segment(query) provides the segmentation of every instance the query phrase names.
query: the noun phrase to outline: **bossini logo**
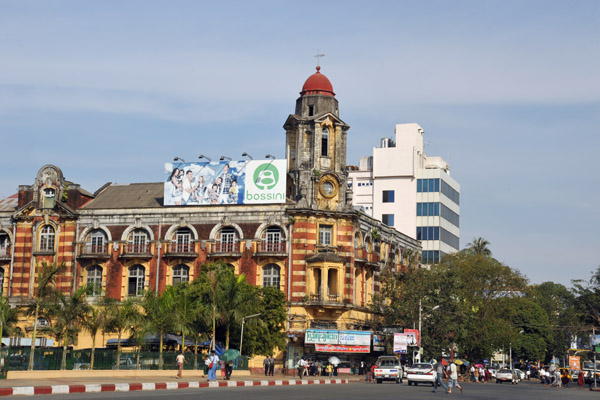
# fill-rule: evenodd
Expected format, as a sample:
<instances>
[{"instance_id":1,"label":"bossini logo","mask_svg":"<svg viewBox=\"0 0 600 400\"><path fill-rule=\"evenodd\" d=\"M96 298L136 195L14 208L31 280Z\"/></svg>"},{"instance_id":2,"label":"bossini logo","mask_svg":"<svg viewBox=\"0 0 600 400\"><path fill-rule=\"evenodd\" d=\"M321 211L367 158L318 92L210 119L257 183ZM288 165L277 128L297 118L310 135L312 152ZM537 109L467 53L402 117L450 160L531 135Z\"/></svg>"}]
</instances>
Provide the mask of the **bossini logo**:
<instances>
[{"instance_id":1,"label":"bossini logo","mask_svg":"<svg viewBox=\"0 0 600 400\"><path fill-rule=\"evenodd\" d=\"M270 162L262 162L258 161L255 167L248 164L248 172L247 177L252 179L249 183L247 180L247 186L244 197L245 203L276 203L285 201L285 186L281 180L286 176L281 171L285 166L285 160L275 160Z\"/></svg>"}]
</instances>

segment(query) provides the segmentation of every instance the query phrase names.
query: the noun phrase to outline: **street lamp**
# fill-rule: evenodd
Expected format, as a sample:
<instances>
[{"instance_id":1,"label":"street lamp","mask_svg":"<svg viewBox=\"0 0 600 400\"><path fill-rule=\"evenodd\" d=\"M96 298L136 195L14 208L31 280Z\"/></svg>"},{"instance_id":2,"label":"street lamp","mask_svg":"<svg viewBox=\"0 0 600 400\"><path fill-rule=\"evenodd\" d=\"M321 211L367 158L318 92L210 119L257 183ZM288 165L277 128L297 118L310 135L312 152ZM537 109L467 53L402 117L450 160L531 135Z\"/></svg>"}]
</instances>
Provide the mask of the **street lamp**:
<instances>
[{"instance_id":1,"label":"street lamp","mask_svg":"<svg viewBox=\"0 0 600 400\"><path fill-rule=\"evenodd\" d=\"M206 156L201 154L198 158L201 159L205 158L206 159L210 162L212 161L211 158L210 158Z\"/></svg>"},{"instance_id":2,"label":"street lamp","mask_svg":"<svg viewBox=\"0 0 600 400\"><path fill-rule=\"evenodd\" d=\"M184 162L186 161L182 158L178 157L174 157L173 161L179 161Z\"/></svg>"},{"instance_id":3,"label":"street lamp","mask_svg":"<svg viewBox=\"0 0 600 400\"><path fill-rule=\"evenodd\" d=\"M246 156L247 157L251 160L253 160L253 157L249 154L247 152L243 152L245 153L242 153L242 157Z\"/></svg>"},{"instance_id":4,"label":"street lamp","mask_svg":"<svg viewBox=\"0 0 600 400\"><path fill-rule=\"evenodd\" d=\"M226 160L231 161L232 159L231 157L223 156L223 155L220 157L220 161Z\"/></svg>"},{"instance_id":5,"label":"street lamp","mask_svg":"<svg viewBox=\"0 0 600 400\"><path fill-rule=\"evenodd\" d=\"M422 302L420 299L419 304L419 324L418 326L420 338L419 346L418 361L420 364L421 360L421 355L423 351L422 344L423 337L422 328ZM436 304L429 312L429 313L439 308L441 306L437 305Z\"/></svg>"},{"instance_id":6,"label":"street lamp","mask_svg":"<svg viewBox=\"0 0 600 400\"><path fill-rule=\"evenodd\" d=\"M242 318L241 330L240 341L240 346L239 351L241 357L242 354L243 334L244 330L244 324L246 319L248 319L260 316L262 314L258 313L256 314L254 314L246 316Z\"/></svg>"},{"instance_id":7,"label":"street lamp","mask_svg":"<svg viewBox=\"0 0 600 400\"><path fill-rule=\"evenodd\" d=\"M270 159L268 158L275 160L276 158L276 157L270 154L266 154L265 157L265 158Z\"/></svg>"}]
</instances>

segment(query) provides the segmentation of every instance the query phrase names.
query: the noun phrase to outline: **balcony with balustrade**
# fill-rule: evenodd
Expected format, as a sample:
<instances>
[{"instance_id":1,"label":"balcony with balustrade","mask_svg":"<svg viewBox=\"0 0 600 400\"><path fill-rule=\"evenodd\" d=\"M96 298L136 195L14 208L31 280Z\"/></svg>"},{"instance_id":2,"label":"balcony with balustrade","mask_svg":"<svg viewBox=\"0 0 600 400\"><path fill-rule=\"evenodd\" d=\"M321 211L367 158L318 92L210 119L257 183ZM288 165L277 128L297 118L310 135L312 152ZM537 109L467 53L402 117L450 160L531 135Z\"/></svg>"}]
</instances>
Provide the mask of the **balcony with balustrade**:
<instances>
[{"instance_id":1,"label":"balcony with balustrade","mask_svg":"<svg viewBox=\"0 0 600 400\"><path fill-rule=\"evenodd\" d=\"M8 244L6 245L0 246L0 260L8 260L11 258L12 250L12 246Z\"/></svg>"},{"instance_id":2,"label":"balcony with balustrade","mask_svg":"<svg viewBox=\"0 0 600 400\"><path fill-rule=\"evenodd\" d=\"M208 256L215 257L241 257L240 241L236 239L232 241L216 241L211 244L211 250Z\"/></svg>"},{"instance_id":3,"label":"balcony with balustrade","mask_svg":"<svg viewBox=\"0 0 600 400\"><path fill-rule=\"evenodd\" d=\"M84 258L106 259L110 258L109 249L109 243L95 244L90 243L86 243L81 245L80 249L80 253L79 257Z\"/></svg>"},{"instance_id":4,"label":"balcony with balustrade","mask_svg":"<svg viewBox=\"0 0 600 400\"><path fill-rule=\"evenodd\" d=\"M261 240L258 245L258 254L266 256L287 256L287 247L285 241L273 242L265 240Z\"/></svg>"},{"instance_id":5,"label":"balcony with balustrade","mask_svg":"<svg viewBox=\"0 0 600 400\"><path fill-rule=\"evenodd\" d=\"M195 247L195 243L183 242L169 242L167 245L166 256L175 257L197 257L197 253Z\"/></svg>"},{"instance_id":6,"label":"balcony with balustrade","mask_svg":"<svg viewBox=\"0 0 600 400\"><path fill-rule=\"evenodd\" d=\"M148 243L137 243L129 242L124 244L123 250L122 257L131 258L149 258L153 257L151 250L151 245Z\"/></svg>"}]
</instances>

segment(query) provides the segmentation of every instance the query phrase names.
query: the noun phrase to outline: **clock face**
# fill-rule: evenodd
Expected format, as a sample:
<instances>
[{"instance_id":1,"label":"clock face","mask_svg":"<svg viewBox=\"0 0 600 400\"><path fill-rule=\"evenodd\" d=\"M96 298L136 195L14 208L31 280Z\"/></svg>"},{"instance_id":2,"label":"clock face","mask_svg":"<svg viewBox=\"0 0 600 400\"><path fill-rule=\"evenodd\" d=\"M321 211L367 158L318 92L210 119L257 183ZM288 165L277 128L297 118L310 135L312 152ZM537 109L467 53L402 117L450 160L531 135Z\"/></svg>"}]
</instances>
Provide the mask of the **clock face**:
<instances>
[{"instance_id":1,"label":"clock face","mask_svg":"<svg viewBox=\"0 0 600 400\"><path fill-rule=\"evenodd\" d=\"M327 198L331 198L335 196L337 192L337 185L331 178L325 177L325 178L321 180L321 182L319 186L319 190L322 196Z\"/></svg>"},{"instance_id":2,"label":"clock face","mask_svg":"<svg viewBox=\"0 0 600 400\"><path fill-rule=\"evenodd\" d=\"M332 183L328 181L326 181L322 183L321 187L323 194L327 196L331 196L332 195L334 191L334 187Z\"/></svg>"}]
</instances>

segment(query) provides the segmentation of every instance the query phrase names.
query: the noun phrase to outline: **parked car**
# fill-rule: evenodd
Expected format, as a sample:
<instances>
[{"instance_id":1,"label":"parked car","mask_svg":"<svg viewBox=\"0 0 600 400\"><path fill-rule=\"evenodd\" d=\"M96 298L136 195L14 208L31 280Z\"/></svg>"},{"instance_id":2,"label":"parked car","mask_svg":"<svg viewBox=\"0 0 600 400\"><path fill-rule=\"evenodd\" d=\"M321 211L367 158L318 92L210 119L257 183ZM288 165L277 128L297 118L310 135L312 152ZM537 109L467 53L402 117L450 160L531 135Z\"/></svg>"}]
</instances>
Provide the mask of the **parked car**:
<instances>
[{"instance_id":1,"label":"parked car","mask_svg":"<svg viewBox=\"0 0 600 400\"><path fill-rule=\"evenodd\" d=\"M402 383L403 375L403 369L400 363L400 359L396 356L393 355L389 356L380 356L376 362L376 366L374 370L374 378L379 385L384 381L394 381L397 383Z\"/></svg>"},{"instance_id":2,"label":"parked car","mask_svg":"<svg viewBox=\"0 0 600 400\"><path fill-rule=\"evenodd\" d=\"M435 381L435 377L434 373L432 369L432 364L426 363L414 363L411 367L407 368L407 377L408 385L416 385L425 383L433 386Z\"/></svg>"},{"instance_id":3,"label":"parked car","mask_svg":"<svg viewBox=\"0 0 600 400\"><path fill-rule=\"evenodd\" d=\"M513 370L505 368L502 368L497 372L496 377L496 383L509 382L513 384L517 384L520 380L517 375Z\"/></svg>"}]
</instances>

